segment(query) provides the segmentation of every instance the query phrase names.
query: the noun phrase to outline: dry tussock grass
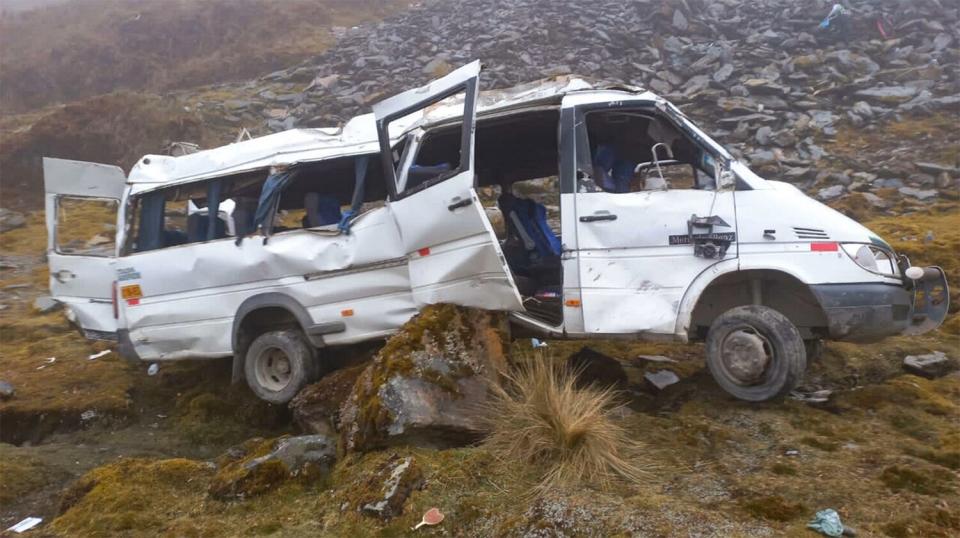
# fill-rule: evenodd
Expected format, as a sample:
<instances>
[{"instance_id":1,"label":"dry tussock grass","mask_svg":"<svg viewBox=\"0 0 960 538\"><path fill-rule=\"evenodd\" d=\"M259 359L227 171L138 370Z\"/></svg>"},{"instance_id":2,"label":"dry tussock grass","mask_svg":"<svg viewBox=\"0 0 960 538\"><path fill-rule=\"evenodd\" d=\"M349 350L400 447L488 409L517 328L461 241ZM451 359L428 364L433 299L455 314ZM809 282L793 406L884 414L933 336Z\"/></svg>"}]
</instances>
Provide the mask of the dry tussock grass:
<instances>
[{"instance_id":1,"label":"dry tussock grass","mask_svg":"<svg viewBox=\"0 0 960 538\"><path fill-rule=\"evenodd\" d=\"M648 473L636 462L640 447L619 423L616 415L620 408L613 388L577 387L577 373L544 357L533 357L522 362L511 372L504 373L505 383L493 387L493 398L488 410L490 433L484 445L501 461L537 466L543 470L539 481L531 493L545 493L559 486L591 484L607 489L616 481L638 482L648 478Z\"/></svg>"}]
</instances>

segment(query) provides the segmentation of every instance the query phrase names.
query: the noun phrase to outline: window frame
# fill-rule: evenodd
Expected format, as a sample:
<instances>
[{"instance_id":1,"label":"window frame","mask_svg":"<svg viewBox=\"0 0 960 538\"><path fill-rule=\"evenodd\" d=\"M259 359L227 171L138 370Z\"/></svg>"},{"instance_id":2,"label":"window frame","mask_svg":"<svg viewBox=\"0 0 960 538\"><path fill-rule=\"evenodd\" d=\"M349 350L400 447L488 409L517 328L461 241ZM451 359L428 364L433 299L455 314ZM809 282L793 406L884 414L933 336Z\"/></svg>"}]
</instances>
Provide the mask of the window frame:
<instances>
[{"instance_id":1,"label":"window frame","mask_svg":"<svg viewBox=\"0 0 960 538\"><path fill-rule=\"evenodd\" d=\"M54 196L55 218L54 223L53 242L54 252L59 255L68 256L106 258L111 258L115 257L118 250L118 245L117 241L118 231L114 229L112 254L107 254L73 253L61 251L60 236L60 223L61 199L70 199L88 201L110 202L115 204L114 217L114 224L116 226L121 204L120 199L98 196L84 196L69 194L57 194Z\"/></svg>"},{"instance_id":2,"label":"window frame","mask_svg":"<svg viewBox=\"0 0 960 538\"><path fill-rule=\"evenodd\" d=\"M704 142L699 134L672 114L668 112L669 108L662 109L655 101L622 101L618 100L583 104L563 109L561 120L561 145L563 157L561 172L561 193L579 193L584 171L589 179L593 180L592 153L587 129L586 116L590 113L606 111L636 111L666 122L674 128L705 155L709 155L715 164L715 170L723 165L729 169L733 159L718 152L710 145ZM748 185L739 179L734 190L750 190ZM685 163L697 170L704 171L695 163ZM674 189L678 190L706 190L704 189ZM595 192L608 192L601 189ZM612 194L629 194L627 193L608 193ZM566 156L569 151L572 155Z\"/></svg>"},{"instance_id":3,"label":"window frame","mask_svg":"<svg viewBox=\"0 0 960 538\"><path fill-rule=\"evenodd\" d=\"M388 200L396 201L418 193L473 168L475 156L472 146L475 127L475 114L467 114L467 105L476 101L478 81L477 77L471 77L439 94L429 96L389 115L377 120L381 159L388 190ZM410 165L414 161L422 146L421 142L428 138L430 131L441 129L450 125L451 121L442 121L434 125L411 126L400 138L407 141L399 162L395 165L392 158L394 146L389 145L389 127L391 122L463 93L463 109L459 115L460 121L452 124L460 123L460 162L457 168L440 174L409 189L405 188ZM421 134L419 141L415 144L412 135ZM401 175L403 179L403 191L400 186Z\"/></svg>"}]
</instances>

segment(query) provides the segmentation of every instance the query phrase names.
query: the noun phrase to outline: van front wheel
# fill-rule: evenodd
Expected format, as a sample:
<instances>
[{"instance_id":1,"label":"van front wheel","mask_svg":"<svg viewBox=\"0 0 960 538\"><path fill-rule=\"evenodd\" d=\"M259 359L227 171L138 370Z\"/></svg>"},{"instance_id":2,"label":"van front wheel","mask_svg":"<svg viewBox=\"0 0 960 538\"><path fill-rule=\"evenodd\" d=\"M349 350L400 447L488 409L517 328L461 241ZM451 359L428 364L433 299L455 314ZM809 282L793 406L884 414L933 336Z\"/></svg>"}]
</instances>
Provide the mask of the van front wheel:
<instances>
[{"instance_id":1,"label":"van front wheel","mask_svg":"<svg viewBox=\"0 0 960 538\"><path fill-rule=\"evenodd\" d=\"M764 401L783 396L790 392L801 380L806 368L806 354L804 342L799 332L789 319L775 310L764 306L750 305L734 308L717 317L712 324L708 333L706 345L707 365L714 379L728 393L740 399L750 401Z\"/></svg>"},{"instance_id":2,"label":"van front wheel","mask_svg":"<svg viewBox=\"0 0 960 538\"><path fill-rule=\"evenodd\" d=\"M317 366L314 349L305 340L300 332L295 330L280 330L263 333L253 341L247 351L244 363L244 371L247 382L252 391L261 399L276 404L284 404L291 400L306 384L314 380Z\"/></svg>"}]
</instances>

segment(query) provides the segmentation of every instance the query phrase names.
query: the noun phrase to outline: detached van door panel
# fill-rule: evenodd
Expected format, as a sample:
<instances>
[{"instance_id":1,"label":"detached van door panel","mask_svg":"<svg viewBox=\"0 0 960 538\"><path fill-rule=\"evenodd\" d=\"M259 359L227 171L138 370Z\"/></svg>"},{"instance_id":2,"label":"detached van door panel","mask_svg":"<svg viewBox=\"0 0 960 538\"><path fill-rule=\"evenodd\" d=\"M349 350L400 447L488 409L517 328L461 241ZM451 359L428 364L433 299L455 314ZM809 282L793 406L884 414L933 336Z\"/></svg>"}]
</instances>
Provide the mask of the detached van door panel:
<instances>
[{"instance_id":1,"label":"detached van door panel","mask_svg":"<svg viewBox=\"0 0 960 538\"><path fill-rule=\"evenodd\" d=\"M498 310L522 310L522 302L495 235L474 190L474 135L479 69L479 62L473 62L426 86L397 95L374 106L382 151L383 166L394 195L388 206L397 221L403 246L408 257L412 294L417 305L444 303ZM399 164L395 164L390 143L391 138L409 133L418 128L424 110L458 105L457 94L463 94L462 124L458 125L460 136L459 161L456 168L416 186L407 179L421 149L420 140L410 136L406 154ZM452 100L440 104L446 97ZM424 140L429 144L429 132Z\"/></svg>"},{"instance_id":2,"label":"detached van door panel","mask_svg":"<svg viewBox=\"0 0 960 538\"><path fill-rule=\"evenodd\" d=\"M48 233L47 255L50 274L50 291L53 298L65 304L68 316L90 337L111 337L117 329L112 296L113 292L117 209L126 185L126 178L122 170L116 166L60 159L43 158L44 173L46 222Z\"/></svg>"}]
</instances>

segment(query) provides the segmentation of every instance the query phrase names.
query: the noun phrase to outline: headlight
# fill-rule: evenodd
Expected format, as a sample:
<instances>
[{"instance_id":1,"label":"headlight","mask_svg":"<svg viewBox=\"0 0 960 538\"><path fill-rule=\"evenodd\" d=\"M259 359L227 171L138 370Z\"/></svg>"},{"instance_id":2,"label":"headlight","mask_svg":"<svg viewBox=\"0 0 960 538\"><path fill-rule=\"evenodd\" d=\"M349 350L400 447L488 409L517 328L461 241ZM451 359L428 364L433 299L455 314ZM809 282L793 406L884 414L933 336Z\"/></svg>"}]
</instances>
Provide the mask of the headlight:
<instances>
[{"instance_id":1,"label":"headlight","mask_svg":"<svg viewBox=\"0 0 960 538\"><path fill-rule=\"evenodd\" d=\"M858 243L847 243L841 245L845 253L853 259L858 265L867 270L872 272L896 276L899 276L899 269L891 253L877 246Z\"/></svg>"}]
</instances>

